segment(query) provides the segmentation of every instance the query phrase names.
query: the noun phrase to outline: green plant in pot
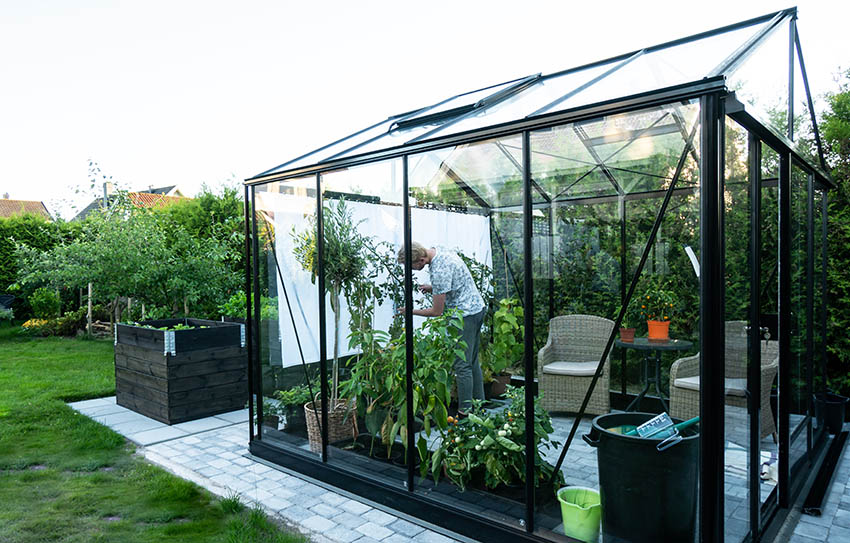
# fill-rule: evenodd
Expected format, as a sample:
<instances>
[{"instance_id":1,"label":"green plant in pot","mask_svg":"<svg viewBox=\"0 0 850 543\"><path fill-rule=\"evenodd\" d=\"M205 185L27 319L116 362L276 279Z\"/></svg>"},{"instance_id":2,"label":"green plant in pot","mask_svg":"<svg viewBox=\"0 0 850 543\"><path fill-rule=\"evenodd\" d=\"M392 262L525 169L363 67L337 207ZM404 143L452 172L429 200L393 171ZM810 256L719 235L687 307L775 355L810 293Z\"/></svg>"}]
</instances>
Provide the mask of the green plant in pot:
<instances>
[{"instance_id":1,"label":"green plant in pot","mask_svg":"<svg viewBox=\"0 0 850 543\"><path fill-rule=\"evenodd\" d=\"M623 317L619 331L621 341L626 342L633 342L637 326L640 324L642 318L638 303L634 299L633 301L629 304Z\"/></svg>"},{"instance_id":2,"label":"green plant in pot","mask_svg":"<svg viewBox=\"0 0 850 543\"><path fill-rule=\"evenodd\" d=\"M648 337L650 341L665 341L669 339L669 330L670 322L674 315L678 302L674 291L667 287L666 283L659 277L654 277L645 291L639 298L641 317L647 321Z\"/></svg>"},{"instance_id":3,"label":"green plant in pot","mask_svg":"<svg viewBox=\"0 0 850 543\"><path fill-rule=\"evenodd\" d=\"M308 386L304 384L300 384L284 390L280 390L275 393L275 398L278 402L278 407L280 412L284 417L284 432L302 432L306 430L306 421L303 406L312 400Z\"/></svg>"},{"instance_id":4,"label":"green plant in pot","mask_svg":"<svg viewBox=\"0 0 850 543\"><path fill-rule=\"evenodd\" d=\"M357 228L363 221L355 222L345 200L341 199L334 204L323 207L323 240L324 244L323 261L324 276L334 320L333 335L333 362L331 376L331 391L328 408L329 418L329 439L334 440L350 434L349 427L353 427L352 406L339 396L339 371L340 323L342 295L347 295L368 279L369 266L367 248L372 246L371 238L360 233ZM307 221L309 225L300 233L293 227L292 235L294 240L293 254L303 268L311 273L311 280L315 283L319 270L316 216L310 216ZM308 419L308 428L318 429L320 406L311 401L305 408ZM321 450L321 438L318 431L313 431L310 438L311 448L314 452ZM311 417L315 424L309 424ZM347 303L352 307L351 299Z\"/></svg>"},{"instance_id":5,"label":"green plant in pot","mask_svg":"<svg viewBox=\"0 0 850 543\"><path fill-rule=\"evenodd\" d=\"M388 458L394 444L399 437L407 455L407 434L406 355L405 336L391 337L389 333L379 330L353 330L350 339L350 347L361 349L361 354L350 368L350 379L345 382L341 392L345 397L358 399L357 405L362 414L374 448L376 440L384 446ZM451 311L447 311L441 316L427 319L421 326L413 331L413 358L412 391L414 423L423 427L415 446L424 467L429 456L426 437L430 437L433 428L447 429L451 384L451 369L456 356L465 356L466 345L461 336L463 327L461 319Z\"/></svg>"},{"instance_id":6,"label":"green plant in pot","mask_svg":"<svg viewBox=\"0 0 850 543\"><path fill-rule=\"evenodd\" d=\"M510 374L506 373L507 369L517 365L521 362L524 351L524 310L517 298L505 298L499 301L499 307L493 316L492 339L484 371L492 375L491 396L498 396L505 393L506 387L510 382Z\"/></svg>"}]
</instances>

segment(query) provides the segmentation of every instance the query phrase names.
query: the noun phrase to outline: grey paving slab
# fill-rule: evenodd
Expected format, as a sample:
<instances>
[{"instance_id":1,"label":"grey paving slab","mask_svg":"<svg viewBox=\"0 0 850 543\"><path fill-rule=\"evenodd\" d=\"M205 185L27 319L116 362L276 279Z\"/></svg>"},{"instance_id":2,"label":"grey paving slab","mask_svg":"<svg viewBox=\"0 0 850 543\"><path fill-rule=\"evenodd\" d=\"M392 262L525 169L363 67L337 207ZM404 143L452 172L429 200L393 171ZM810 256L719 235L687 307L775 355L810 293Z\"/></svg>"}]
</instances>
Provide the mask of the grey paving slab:
<instances>
[{"instance_id":1,"label":"grey paving slab","mask_svg":"<svg viewBox=\"0 0 850 543\"><path fill-rule=\"evenodd\" d=\"M247 408L242 410L217 415L213 418L221 419L227 422L234 423L242 423L248 421L248 412Z\"/></svg>"},{"instance_id":2,"label":"grey paving slab","mask_svg":"<svg viewBox=\"0 0 850 543\"><path fill-rule=\"evenodd\" d=\"M175 439L186 436L186 432L170 427L166 426L161 428L155 428L131 433L127 434L128 439L142 445L149 445L161 442Z\"/></svg>"},{"instance_id":3,"label":"grey paving slab","mask_svg":"<svg viewBox=\"0 0 850 543\"><path fill-rule=\"evenodd\" d=\"M205 418L173 425L172 427L182 430L190 434L202 432L228 426L232 424L232 422L216 417Z\"/></svg>"}]
</instances>

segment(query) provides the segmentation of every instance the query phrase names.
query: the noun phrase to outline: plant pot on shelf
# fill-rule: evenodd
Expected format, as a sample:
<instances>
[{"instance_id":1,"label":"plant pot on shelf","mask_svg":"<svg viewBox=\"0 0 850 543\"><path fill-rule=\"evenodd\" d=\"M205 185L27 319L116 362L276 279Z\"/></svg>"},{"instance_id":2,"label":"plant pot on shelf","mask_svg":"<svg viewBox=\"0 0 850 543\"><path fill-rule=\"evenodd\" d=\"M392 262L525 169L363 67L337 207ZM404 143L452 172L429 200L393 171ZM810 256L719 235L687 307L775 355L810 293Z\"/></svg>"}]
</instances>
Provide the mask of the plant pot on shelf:
<instances>
[{"instance_id":1,"label":"plant pot on shelf","mask_svg":"<svg viewBox=\"0 0 850 543\"><path fill-rule=\"evenodd\" d=\"M647 321L648 333L648 339L651 341L657 341L661 342L669 340L669 331L670 321L656 321L651 320Z\"/></svg>"},{"instance_id":2,"label":"plant pot on shelf","mask_svg":"<svg viewBox=\"0 0 850 543\"><path fill-rule=\"evenodd\" d=\"M338 400L334 406L328 410L328 442L331 443L354 438L358 435L356 419L356 406L353 400L350 406L348 400ZM320 453L322 449L321 416L321 401L311 401L304 405L304 411L306 420L308 437L311 452Z\"/></svg>"},{"instance_id":3,"label":"plant pot on shelf","mask_svg":"<svg viewBox=\"0 0 850 543\"><path fill-rule=\"evenodd\" d=\"M306 431L306 419L305 412L302 405L288 405L284 407L284 424L283 431L289 433L303 432Z\"/></svg>"},{"instance_id":4,"label":"plant pot on shelf","mask_svg":"<svg viewBox=\"0 0 850 543\"><path fill-rule=\"evenodd\" d=\"M628 328L620 327L619 332L621 341L630 343L634 341L635 334L636 328Z\"/></svg>"},{"instance_id":5,"label":"plant pot on shelf","mask_svg":"<svg viewBox=\"0 0 850 543\"><path fill-rule=\"evenodd\" d=\"M278 415L264 415L262 423L263 426L268 427L277 431L280 420Z\"/></svg>"}]
</instances>

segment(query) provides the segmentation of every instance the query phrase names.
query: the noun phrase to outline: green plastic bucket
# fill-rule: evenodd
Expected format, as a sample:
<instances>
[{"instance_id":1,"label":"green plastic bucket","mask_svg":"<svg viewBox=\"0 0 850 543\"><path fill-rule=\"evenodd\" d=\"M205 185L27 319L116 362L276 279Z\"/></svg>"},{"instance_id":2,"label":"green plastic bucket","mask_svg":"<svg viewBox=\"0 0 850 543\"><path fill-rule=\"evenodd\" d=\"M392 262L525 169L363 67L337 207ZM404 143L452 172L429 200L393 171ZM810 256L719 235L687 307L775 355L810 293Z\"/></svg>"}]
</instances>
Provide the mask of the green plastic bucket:
<instances>
[{"instance_id":1,"label":"green plastic bucket","mask_svg":"<svg viewBox=\"0 0 850 543\"><path fill-rule=\"evenodd\" d=\"M557 494L561 508L564 531L565 535L585 542L594 543L598 540L601 516L601 503L599 491L588 488L573 486L560 489Z\"/></svg>"}]
</instances>

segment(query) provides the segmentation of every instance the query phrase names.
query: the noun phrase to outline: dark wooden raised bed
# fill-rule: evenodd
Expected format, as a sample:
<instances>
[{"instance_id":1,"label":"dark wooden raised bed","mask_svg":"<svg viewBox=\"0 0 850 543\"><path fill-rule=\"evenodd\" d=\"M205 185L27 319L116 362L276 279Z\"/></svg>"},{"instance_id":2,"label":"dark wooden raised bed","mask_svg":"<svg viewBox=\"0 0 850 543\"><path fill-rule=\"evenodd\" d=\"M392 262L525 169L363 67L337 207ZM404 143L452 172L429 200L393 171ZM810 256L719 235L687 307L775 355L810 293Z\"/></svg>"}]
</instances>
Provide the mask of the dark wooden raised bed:
<instances>
[{"instance_id":1,"label":"dark wooden raised bed","mask_svg":"<svg viewBox=\"0 0 850 543\"><path fill-rule=\"evenodd\" d=\"M141 322L158 328L180 324L208 327L185 330L166 331L130 325L118 324L115 331L115 356L116 398L118 404L167 424L174 424L243 408L247 401L247 355L244 325L196 319L167 319Z\"/></svg>"}]
</instances>

